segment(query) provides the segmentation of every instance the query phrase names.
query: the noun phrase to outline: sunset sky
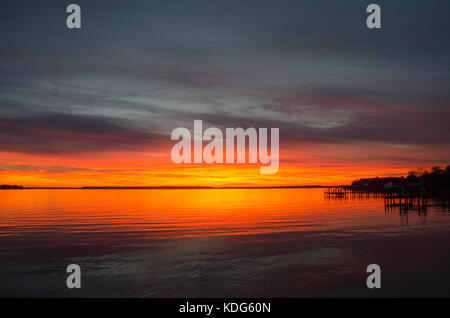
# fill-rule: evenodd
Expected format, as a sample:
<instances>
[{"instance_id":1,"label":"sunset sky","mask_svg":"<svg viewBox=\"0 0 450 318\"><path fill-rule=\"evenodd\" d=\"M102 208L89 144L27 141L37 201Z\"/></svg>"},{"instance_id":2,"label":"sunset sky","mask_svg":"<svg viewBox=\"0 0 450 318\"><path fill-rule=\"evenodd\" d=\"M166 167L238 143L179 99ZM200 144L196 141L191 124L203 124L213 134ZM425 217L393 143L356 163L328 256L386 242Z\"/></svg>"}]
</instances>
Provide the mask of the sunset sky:
<instances>
[{"instance_id":1,"label":"sunset sky","mask_svg":"<svg viewBox=\"0 0 450 318\"><path fill-rule=\"evenodd\" d=\"M82 7L82 30L68 30L65 25L67 1L1 1L0 9L0 183L43 187L201 185L211 186L345 184L360 177L405 175L409 170L450 164L450 35L449 1L265 1L103 1L73 1ZM170 151L175 142L170 140L171 131L179 126L192 129L194 119L202 119L204 127L280 128L280 168L276 175L260 175L259 165L177 165L171 162ZM369 30L366 26L366 6L374 2L382 7L382 30Z\"/></svg>"}]
</instances>

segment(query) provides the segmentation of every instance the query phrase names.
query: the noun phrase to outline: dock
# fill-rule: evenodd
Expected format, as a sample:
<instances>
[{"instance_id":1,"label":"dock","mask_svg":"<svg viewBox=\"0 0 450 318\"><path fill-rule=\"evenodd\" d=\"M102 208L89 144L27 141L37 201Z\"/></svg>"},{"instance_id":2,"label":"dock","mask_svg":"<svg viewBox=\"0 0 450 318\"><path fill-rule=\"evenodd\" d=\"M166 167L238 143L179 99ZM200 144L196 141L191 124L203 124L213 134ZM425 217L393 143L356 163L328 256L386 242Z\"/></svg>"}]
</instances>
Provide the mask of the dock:
<instances>
[{"instance_id":1,"label":"dock","mask_svg":"<svg viewBox=\"0 0 450 318\"><path fill-rule=\"evenodd\" d=\"M332 199L338 199L340 200L350 198L350 199L377 198L383 198L385 207L388 208L399 207L407 209L416 206L420 209L426 208L428 204L429 195L421 191L415 192L401 191L403 192L391 191L379 192L362 190L358 189L356 190L349 187L329 187L324 190L324 198L329 200ZM447 196L446 198L442 198L442 207L448 210L450 206L450 201Z\"/></svg>"}]
</instances>

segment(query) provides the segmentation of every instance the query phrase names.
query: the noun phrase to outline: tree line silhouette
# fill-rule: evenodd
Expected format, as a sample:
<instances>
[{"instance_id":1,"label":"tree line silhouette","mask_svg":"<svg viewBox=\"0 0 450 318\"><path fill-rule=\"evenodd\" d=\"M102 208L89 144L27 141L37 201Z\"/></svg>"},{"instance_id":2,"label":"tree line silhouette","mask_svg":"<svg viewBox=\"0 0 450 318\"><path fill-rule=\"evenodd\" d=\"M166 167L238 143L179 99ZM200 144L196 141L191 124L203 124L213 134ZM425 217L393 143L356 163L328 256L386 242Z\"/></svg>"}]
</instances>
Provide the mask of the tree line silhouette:
<instances>
[{"instance_id":1,"label":"tree line silhouette","mask_svg":"<svg viewBox=\"0 0 450 318\"><path fill-rule=\"evenodd\" d=\"M352 182L350 188L357 191L378 192L386 192L403 187L419 187L424 190L428 194L434 196L448 196L450 193L450 165L443 169L438 166L432 167L431 171L421 169L410 171L407 176L397 177L387 177L363 178Z\"/></svg>"}]
</instances>

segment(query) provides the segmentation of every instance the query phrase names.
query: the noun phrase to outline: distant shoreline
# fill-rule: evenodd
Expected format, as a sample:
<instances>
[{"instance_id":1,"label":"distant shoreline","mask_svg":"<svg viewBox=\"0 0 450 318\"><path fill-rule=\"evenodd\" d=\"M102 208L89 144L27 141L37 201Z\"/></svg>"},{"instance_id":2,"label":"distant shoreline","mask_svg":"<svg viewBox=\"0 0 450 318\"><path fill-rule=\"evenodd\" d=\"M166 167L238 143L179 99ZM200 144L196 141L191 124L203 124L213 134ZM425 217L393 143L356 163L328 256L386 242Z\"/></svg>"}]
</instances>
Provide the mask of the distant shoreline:
<instances>
[{"instance_id":1,"label":"distant shoreline","mask_svg":"<svg viewBox=\"0 0 450 318\"><path fill-rule=\"evenodd\" d=\"M204 186L155 186L133 187L83 187L80 189L270 189L281 188L281 189L288 188L327 188L327 186L315 185L308 185L304 186L268 186L264 187L260 186L226 186L222 187Z\"/></svg>"},{"instance_id":2,"label":"distant shoreline","mask_svg":"<svg viewBox=\"0 0 450 318\"><path fill-rule=\"evenodd\" d=\"M263 187L259 186L227 186L223 187L203 186L130 186L126 187L112 186L102 186L70 187L25 187L19 189L21 190L175 190L182 189L186 190L207 189L284 189L307 188L320 188L341 187L339 186L334 186L312 185L307 185L303 186L267 186Z\"/></svg>"}]
</instances>

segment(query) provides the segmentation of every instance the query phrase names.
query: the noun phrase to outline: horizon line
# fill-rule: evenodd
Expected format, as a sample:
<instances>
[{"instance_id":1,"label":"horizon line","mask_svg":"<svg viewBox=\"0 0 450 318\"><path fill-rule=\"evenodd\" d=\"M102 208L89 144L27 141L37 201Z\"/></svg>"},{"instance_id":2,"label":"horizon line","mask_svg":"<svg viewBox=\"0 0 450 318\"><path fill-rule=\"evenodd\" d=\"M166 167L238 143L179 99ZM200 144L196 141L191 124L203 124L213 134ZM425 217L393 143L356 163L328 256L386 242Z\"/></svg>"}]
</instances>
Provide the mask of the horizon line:
<instances>
[{"instance_id":1,"label":"horizon line","mask_svg":"<svg viewBox=\"0 0 450 318\"><path fill-rule=\"evenodd\" d=\"M74 189L88 190L103 189L107 190L110 189L112 190L117 189L137 189L135 190L144 189L159 189L163 190L190 189L278 189L301 188L318 188L341 187L346 185L334 185L330 186L320 185L292 185L290 186L94 186L72 187L25 187L19 188L23 190L32 189L43 189L41 190L50 189Z\"/></svg>"}]
</instances>

